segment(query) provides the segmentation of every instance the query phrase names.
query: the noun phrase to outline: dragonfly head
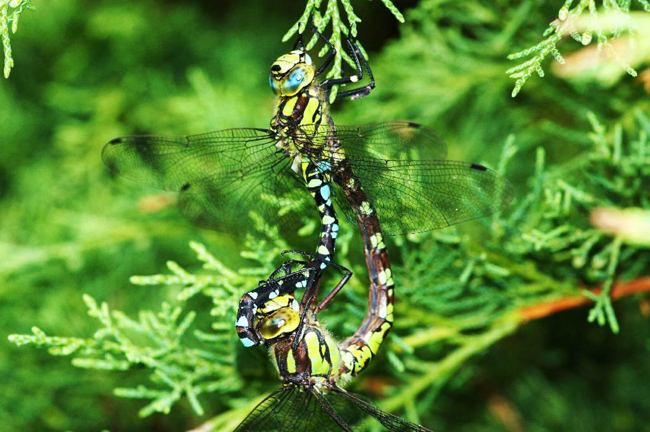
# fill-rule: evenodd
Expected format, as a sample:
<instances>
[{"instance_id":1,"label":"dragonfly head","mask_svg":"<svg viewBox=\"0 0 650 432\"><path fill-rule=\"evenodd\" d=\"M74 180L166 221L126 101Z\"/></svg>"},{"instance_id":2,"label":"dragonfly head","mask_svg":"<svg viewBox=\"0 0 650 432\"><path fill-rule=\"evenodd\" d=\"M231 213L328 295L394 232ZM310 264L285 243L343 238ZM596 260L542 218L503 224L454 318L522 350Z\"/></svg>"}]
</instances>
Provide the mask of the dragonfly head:
<instances>
[{"instance_id":1,"label":"dragonfly head","mask_svg":"<svg viewBox=\"0 0 650 432\"><path fill-rule=\"evenodd\" d=\"M311 59L305 51L299 50L294 50L287 54L282 55L272 64L269 79L270 86L275 94L280 96L289 97L293 96L312 83L315 75L315 71L312 65Z\"/></svg>"},{"instance_id":2,"label":"dragonfly head","mask_svg":"<svg viewBox=\"0 0 650 432\"><path fill-rule=\"evenodd\" d=\"M255 328L260 337L267 345L289 336L298 328L300 321L299 305L295 298L292 294L286 294L274 298L268 301L258 309L256 319Z\"/></svg>"}]
</instances>

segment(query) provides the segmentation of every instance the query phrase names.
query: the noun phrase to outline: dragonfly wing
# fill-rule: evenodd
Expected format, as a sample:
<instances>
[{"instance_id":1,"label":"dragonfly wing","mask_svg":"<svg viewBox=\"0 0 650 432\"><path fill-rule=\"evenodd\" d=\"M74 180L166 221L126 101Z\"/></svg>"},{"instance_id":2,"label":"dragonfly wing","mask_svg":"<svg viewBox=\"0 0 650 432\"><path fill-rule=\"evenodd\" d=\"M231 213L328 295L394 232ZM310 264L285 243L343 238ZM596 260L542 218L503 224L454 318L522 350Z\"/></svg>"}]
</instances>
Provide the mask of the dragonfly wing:
<instances>
[{"instance_id":1,"label":"dragonfly wing","mask_svg":"<svg viewBox=\"0 0 650 432\"><path fill-rule=\"evenodd\" d=\"M359 410L368 415L374 418L389 431L400 432L431 432L429 429L417 424L409 422L394 415L382 410L358 396L343 389L335 387L331 393L327 396L332 403L338 399L342 400L335 405L341 405L345 404L354 406Z\"/></svg>"},{"instance_id":2,"label":"dragonfly wing","mask_svg":"<svg viewBox=\"0 0 650 432\"><path fill-rule=\"evenodd\" d=\"M345 158L351 165L369 199L375 206L384 232L388 234L401 234L438 229L494 213L506 207L513 197L512 189L507 181L481 165L443 160L446 156L446 144L433 130L412 122L395 121L357 126L326 126L306 125L297 135L297 142L301 143L301 150L315 160L329 159L334 171L338 160ZM342 189L337 189L336 194L337 202L351 221L355 221L354 214L346 200ZM340 142L340 149L328 147L329 154L323 151L328 142Z\"/></svg>"},{"instance_id":3,"label":"dragonfly wing","mask_svg":"<svg viewBox=\"0 0 650 432\"><path fill-rule=\"evenodd\" d=\"M499 176L493 171L480 165L462 162L437 160L427 161L364 159L349 160L353 169L365 192L375 207L384 232L393 235L438 229L492 214L506 208L513 196L512 188L506 179ZM349 219L354 221L354 213L345 200L344 192L340 188L337 192L337 200Z\"/></svg>"},{"instance_id":4,"label":"dragonfly wing","mask_svg":"<svg viewBox=\"0 0 650 432\"><path fill-rule=\"evenodd\" d=\"M179 207L182 214L192 221L204 227L223 230L241 226L241 219L246 217L251 209L260 212L264 217L271 218L282 212L281 202L290 202L301 197L300 184L286 172L290 161L276 150L273 132L265 129L239 128L186 136L135 136L120 138L112 141L103 148L102 159L112 174L136 182L180 193ZM305 204L295 204L296 210L301 210ZM291 222L296 223L297 213Z\"/></svg>"},{"instance_id":5,"label":"dragonfly wing","mask_svg":"<svg viewBox=\"0 0 650 432\"><path fill-rule=\"evenodd\" d=\"M352 431L336 413L333 409L329 410L323 406L322 396L316 395L307 389L295 386L288 386L275 391L254 408L235 430L237 432L305 432L320 431L329 432Z\"/></svg>"}]
</instances>

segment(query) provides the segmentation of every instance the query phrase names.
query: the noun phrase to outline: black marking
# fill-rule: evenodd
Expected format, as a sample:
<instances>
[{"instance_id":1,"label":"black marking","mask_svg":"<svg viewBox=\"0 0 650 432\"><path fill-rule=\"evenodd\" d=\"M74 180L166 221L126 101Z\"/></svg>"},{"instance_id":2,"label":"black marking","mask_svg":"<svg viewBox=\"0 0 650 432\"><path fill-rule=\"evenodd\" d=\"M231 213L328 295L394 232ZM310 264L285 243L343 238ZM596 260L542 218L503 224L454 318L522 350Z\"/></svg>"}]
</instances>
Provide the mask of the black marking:
<instances>
[{"instance_id":1,"label":"black marking","mask_svg":"<svg viewBox=\"0 0 650 432\"><path fill-rule=\"evenodd\" d=\"M409 121L408 126L412 128L416 128L416 129L421 127L421 125L417 123L413 122L410 122Z\"/></svg>"},{"instance_id":2,"label":"black marking","mask_svg":"<svg viewBox=\"0 0 650 432\"><path fill-rule=\"evenodd\" d=\"M487 168L484 166L478 164L472 163L470 167L472 169L479 171L487 171Z\"/></svg>"},{"instance_id":3,"label":"black marking","mask_svg":"<svg viewBox=\"0 0 650 432\"><path fill-rule=\"evenodd\" d=\"M281 70L281 66L276 64L271 67L272 72L273 71L277 71L276 72Z\"/></svg>"},{"instance_id":4,"label":"black marking","mask_svg":"<svg viewBox=\"0 0 650 432\"><path fill-rule=\"evenodd\" d=\"M124 141L123 138L117 138L112 140L107 144L114 145L119 144L123 142Z\"/></svg>"},{"instance_id":5,"label":"black marking","mask_svg":"<svg viewBox=\"0 0 650 432\"><path fill-rule=\"evenodd\" d=\"M187 191L191 186L191 183L188 183L184 184L181 188L181 192Z\"/></svg>"}]
</instances>

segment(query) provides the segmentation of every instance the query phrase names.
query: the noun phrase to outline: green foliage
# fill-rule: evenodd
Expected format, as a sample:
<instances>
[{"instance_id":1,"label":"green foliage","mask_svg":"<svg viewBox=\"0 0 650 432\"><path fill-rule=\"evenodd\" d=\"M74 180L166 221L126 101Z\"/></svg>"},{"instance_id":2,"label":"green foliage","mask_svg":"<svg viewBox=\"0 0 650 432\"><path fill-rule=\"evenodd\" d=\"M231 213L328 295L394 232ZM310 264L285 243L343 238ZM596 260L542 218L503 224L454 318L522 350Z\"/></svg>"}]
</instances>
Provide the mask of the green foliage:
<instances>
[{"instance_id":1,"label":"green foliage","mask_svg":"<svg viewBox=\"0 0 650 432\"><path fill-rule=\"evenodd\" d=\"M318 230L316 215L305 214L299 232L285 233L258 219L231 235L198 230L178 216L171 196L109 179L98 157L104 142L131 133L192 133L231 127L267 125L274 104L265 79L269 64L288 48L277 38L288 25L286 10L268 2L222 2L205 7L192 3L48 1L48 11L24 19L13 56L27 70L0 84L0 293L3 333L42 350L5 342L0 352L0 379L3 383L0 422L7 430L228 430L280 382L263 349L242 349L233 329L235 302L281 262L280 249L312 249ZM351 385L354 391L367 394L377 405L437 430L471 431L536 430L642 430L650 421L646 382L650 382L648 304L642 293L612 304L606 292L613 284L648 277L650 254L644 230L624 230L648 221L648 148L650 100L637 80L601 79L608 72L602 68L566 80L549 70L547 80L529 80L527 91L512 100L506 55L514 48L538 40L539 25L557 12L557 6L532 0L467 2L424 0L407 12L408 22L396 33L385 34L370 20L364 27L363 43L381 47L371 62L379 85L370 97L333 107L339 125L409 118L435 128L449 142L450 158L492 165L512 181L517 197L511 209L502 215L433 233L387 239L396 280L396 326L373 366ZM357 230L344 220L336 259L355 273L351 281L324 314L324 323L342 339L355 330L367 308L367 275ZM558 314L525 325L528 310L568 298L584 301L597 286L606 290L587 308ZM355 14L380 20L384 6L378 2L355 3ZM590 316L610 326L589 325ZM635 38L641 48L643 26Z\"/></svg>"},{"instance_id":2,"label":"green foliage","mask_svg":"<svg viewBox=\"0 0 650 432\"><path fill-rule=\"evenodd\" d=\"M2 40L4 55L4 77L8 79L11 69L14 65L14 61L12 55L9 26L11 26L11 33L16 33L18 26L19 18L23 11L28 10L34 10L31 0L2 0L0 3L0 36Z\"/></svg>"},{"instance_id":3,"label":"green foliage","mask_svg":"<svg viewBox=\"0 0 650 432\"><path fill-rule=\"evenodd\" d=\"M592 143L572 161L547 169L541 147L529 188L508 216L497 215L487 224L493 235L485 242L454 232L414 235L407 239L398 239L400 296L394 341L384 350L394 372L402 375L403 382L382 405L387 410L407 409L415 404L422 392L442 388L468 360L516 330L526 319L524 308L578 294L583 282L605 287L599 296L583 290L595 303L588 320L609 323L614 333L620 330L608 295L615 277L629 279L642 276L650 264L650 255L643 249L611 239L589 225L589 210L601 206L649 206L650 194L639 179L650 177L650 143L648 138L650 119L638 112L639 124L628 140L623 139L620 125L612 135L592 116ZM46 336L38 327L33 329L34 335L12 335L9 339L18 345L31 344L48 348L52 355L72 355L76 367L123 371L142 364L151 370L151 382L168 389L144 387L115 389L116 396L153 400L139 412L142 417L157 412L166 413L185 394L197 415L205 413L197 396L206 392L246 397L243 380L238 374L232 326L239 296L255 284L256 277L272 271L272 258L288 246L277 232L256 216L256 234L249 235L242 255L257 263L237 271L216 260L201 244L191 243L207 274L194 274L169 261L170 275L134 276L130 282L144 286L179 286L175 307L164 302L158 314L144 310L136 322L117 310L110 313L106 302L99 306L88 296L84 297L91 316L99 320L102 327L91 339ZM193 330L194 340L183 337L201 310L184 312L188 300L200 293L211 298L214 305L212 331ZM348 313L359 317L364 314L363 283L357 280ZM351 333L355 325L342 313L329 322L337 335ZM505 146L500 171L507 171L506 161L516 159L517 149L514 139L508 139ZM416 310L407 311L406 304L418 305ZM192 346L197 340L205 344L199 348ZM349 245L349 235L341 240Z\"/></svg>"},{"instance_id":4,"label":"green foliage","mask_svg":"<svg viewBox=\"0 0 650 432\"><path fill-rule=\"evenodd\" d=\"M332 32L328 38L337 50L333 65L327 74L327 78L342 78L342 60L344 59L350 67L356 68L355 62L347 52L347 46L342 43L342 35L353 40L358 36L357 23L363 22L355 13L350 0L327 0L326 5L323 5L323 0L308 0L304 11L299 19L282 38L283 43L287 41L297 34L309 33L308 25L312 22L318 31L324 34L327 27L331 22ZM404 23L404 17L390 0L382 0L383 3L399 22ZM318 35L313 35L306 45L307 49L312 49L319 41ZM339 1L346 14L348 25L345 24L341 18L339 10ZM334 85L329 101L334 102L339 87ZM319 57L323 57L328 51L329 47L325 44L319 52ZM369 58L361 43L357 42L365 57Z\"/></svg>"},{"instance_id":5,"label":"green foliage","mask_svg":"<svg viewBox=\"0 0 650 432\"><path fill-rule=\"evenodd\" d=\"M643 37L648 38L647 26L650 22L647 17L630 16L631 0L607 0L603 2L602 8L604 13L598 12L595 0L580 0L576 5L574 0L566 0L557 15L543 34L544 40L522 51L508 55L508 59L517 60L532 56L532 58L506 71L510 77L516 80L512 94L513 98L518 94L523 86L534 73L544 78L543 62L550 53L558 63L564 64L565 60L556 45L569 35L576 41L585 46L590 45L595 34L598 52L606 48L623 70L633 77L637 77L637 72L617 51L610 41L625 32L635 33L641 31ZM650 3L646 0L638 0L639 4L646 12L650 12ZM645 58L644 49L635 56L634 61L643 61ZM588 19L579 19L587 10L589 15ZM633 45L635 41L629 41Z\"/></svg>"}]
</instances>

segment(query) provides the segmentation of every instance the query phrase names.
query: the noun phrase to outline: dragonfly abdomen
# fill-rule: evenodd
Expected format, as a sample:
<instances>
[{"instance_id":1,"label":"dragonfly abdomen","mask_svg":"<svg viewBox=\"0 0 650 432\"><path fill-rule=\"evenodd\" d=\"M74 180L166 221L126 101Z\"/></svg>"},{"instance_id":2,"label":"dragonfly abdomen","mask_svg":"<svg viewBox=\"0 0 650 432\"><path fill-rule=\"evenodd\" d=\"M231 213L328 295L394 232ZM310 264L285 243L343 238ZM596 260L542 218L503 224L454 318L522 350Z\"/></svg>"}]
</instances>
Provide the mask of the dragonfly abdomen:
<instances>
[{"instance_id":1,"label":"dragonfly abdomen","mask_svg":"<svg viewBox=\"0 0 650 432\"><path fill-rule=\"evenodd\" d=\"M391 269L377 214L371 202L366 195L347 161L342 160L339 165L339 169L336 174L336 180L344 191L345 195L355 214L363 238L366 261L370 279L369 300L369 307L366 316L354 335L339 344L342 358L341 367L341 377L356 376L367 367L376 354L392 327L393 321L394 285Z\"/></svg>"}]
</instances>

